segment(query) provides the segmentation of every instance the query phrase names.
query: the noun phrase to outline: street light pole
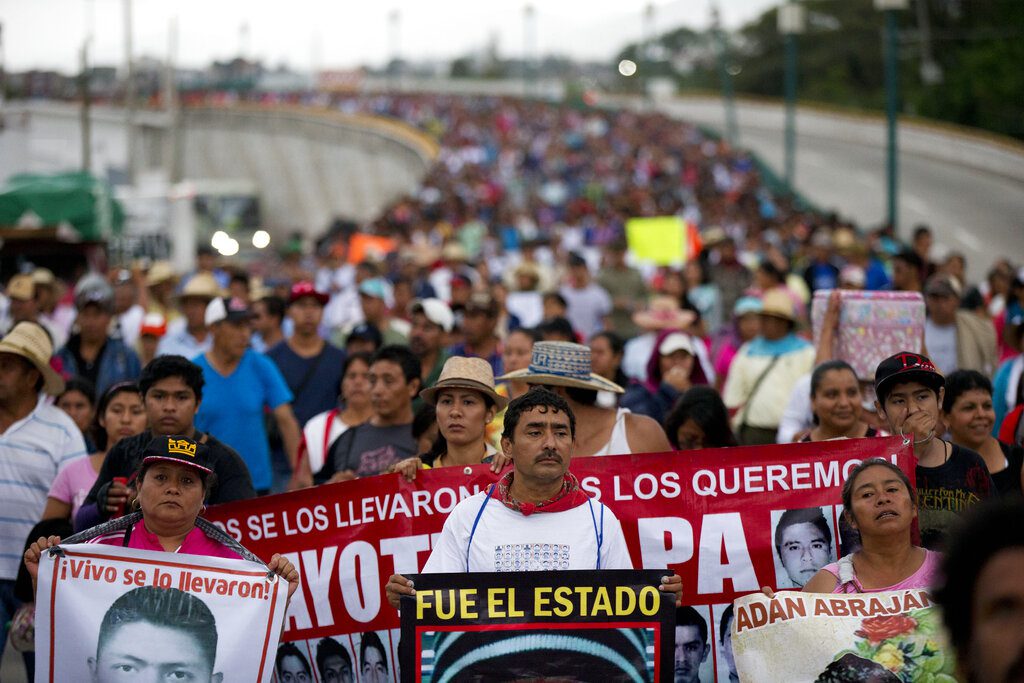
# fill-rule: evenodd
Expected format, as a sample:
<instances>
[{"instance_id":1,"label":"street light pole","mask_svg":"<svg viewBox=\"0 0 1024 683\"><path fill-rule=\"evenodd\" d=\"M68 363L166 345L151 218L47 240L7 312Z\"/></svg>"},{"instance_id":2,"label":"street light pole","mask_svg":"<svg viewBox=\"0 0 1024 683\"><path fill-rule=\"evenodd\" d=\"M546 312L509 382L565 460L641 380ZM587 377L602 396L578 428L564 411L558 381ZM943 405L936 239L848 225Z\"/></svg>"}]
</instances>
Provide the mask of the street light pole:
<instances>
[{"instance_id":1,"label":"street light pole","mask_svg":"<svg viewBox=\"0 0 1024 683\"><path fill-rule=\"evenodd\" d=\"M897 12L908 8L908 0L875 0L875 8L883 12L885 24L884 33L884 46L887 136L887 220L895 236L898 226L898 138L897 133L899 101L898 62L898 35Z\"/></svg>"},{"instance_id":2,"label":"street light pole","mask_svg":"<svg viewBox=\"0 0 1024 683\"><path fill-rule=\"evenodd\" d=\"M712 15L712 29L717 40L718 45L719 65L725 113L725 138L730 146L735 146L738 142L738 136L733 89L732 76L729 70L727 39L721 26L719 10L716 5L712 5L711 11Z\"/></svg>"},{"instance_id":3,"label":"street light pole","mask_svg":"<svg viewBox=\"0 0 1024 683\"><path fill-rule=\"evenodd\" d=\"M804 31L804 7L791 1L778 9L778 27L784 38L785 52L785 71L784 80L785 102L785 154L784 171L785 181L791 193L795 192L795 165L796 141L795 137L796 119L796 104L798 57L797 35Z\"/></svg>"},{"instance_id":4,"label":"street light pole","mask_svg":"<svg viewBox=\"0 0 1024 683\"><path fill-rule=\"evenodd\" d=\"M136 177L135 140L135 112L136 102L135 77L133 59L133 33L132 0L124 0L125 47L126 59L126 73L127 77L125 95L127 158L127 176L128 184L134 185Z\"/></svg>"},{"instance_id":5,"label":"street light pole","mask_svg":"<svg viewBox=\"0 0 1024 683\"><path fill-rule=\"evenodd\" d=\"M533 62L534 58L535 46L536 39L535 34L535 7L530 3L526 3L523 9L524 45L523 66L523 91L524 97L528 97L534 94L532 85L534 66Z\"/></svg>"}]
</instances>

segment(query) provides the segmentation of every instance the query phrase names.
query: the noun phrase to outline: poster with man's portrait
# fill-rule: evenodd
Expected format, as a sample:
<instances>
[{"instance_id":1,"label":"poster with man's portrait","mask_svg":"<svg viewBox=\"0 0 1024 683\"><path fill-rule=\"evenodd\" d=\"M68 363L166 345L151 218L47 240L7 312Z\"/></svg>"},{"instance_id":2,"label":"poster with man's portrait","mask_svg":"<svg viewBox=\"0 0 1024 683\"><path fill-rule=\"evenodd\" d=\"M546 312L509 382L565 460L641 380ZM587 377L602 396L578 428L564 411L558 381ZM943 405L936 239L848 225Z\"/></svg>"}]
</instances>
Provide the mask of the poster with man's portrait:
<instances>
[{"instance_id":1,"label":"poster with man's portrait","mask_svg":"<svg viewBox=\"0 0 1024 683\"><path fill-rule=\"evenodd\" d=\"M399 680L398 661L399 629L349 634L283 643L278 647L274 667L275 674L274 683L378 683L393 682Z\"/></svg>"},{"instance_id":2,"label":"poster with man's portrait","mask_svg":"<svg viewBox=\"0 0 1024 683\"><path fill-rule=\"evenodd\" d=\"M36 682L87 681L102 683L121 681L129 672L140 680L190 680L214 683L270 682L287 599L287 584L261 565L248 561L164 553L93 544L61 546L58 552L45 552L40 563L36 612Z\"/></svg>"},{"instance_id":3,"label":"poster with man's portrait","mask_svg":"<svg viewBox=\"0 0 1024 683\"><path fill-rule=\"evenodd\" d=\"M829 506L776 510L771 512L773 553L776 577L776 590L800 589L823 567L837 560L838 538L836 532L835 508Z\"/></svg>"},{"instance_id":4,"label":"poster with man's portrait","mask_svg":"<svg viewBox=\"0 0 1024 683\"><path fill-rule=\"evenodd\" d=\"M732 627L735 617L733 603L715 605L712 607L713 619L713 641L712 646L716 652L716 664L717 670L716 683L738 683L739 679L732 644Z\"/></svg>"}]
</instances>

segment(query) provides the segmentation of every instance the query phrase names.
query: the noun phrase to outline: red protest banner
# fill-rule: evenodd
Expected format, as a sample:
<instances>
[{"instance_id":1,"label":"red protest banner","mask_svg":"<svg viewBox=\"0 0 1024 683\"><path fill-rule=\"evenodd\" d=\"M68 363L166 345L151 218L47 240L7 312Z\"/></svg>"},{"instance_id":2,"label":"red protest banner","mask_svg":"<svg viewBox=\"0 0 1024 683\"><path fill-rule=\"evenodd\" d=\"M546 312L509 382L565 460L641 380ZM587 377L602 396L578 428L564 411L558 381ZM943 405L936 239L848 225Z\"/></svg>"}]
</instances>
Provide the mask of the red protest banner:
<instances>
[{"instance_id":1,"label":"red protest banner","mask_svg":"<svg viewBox=\"0 0 1024 683\"><path fill-rule=\"evenodd\" d=\"M696 605L720 605L766 585L792 589L809 569L789 566L776 549L776 531L786 511L818 508L828 528L827 539L810 539L801 555L833 562L839 555L840 492L847 473L866 457L883 457L895 462L913 479L912 451L897 437L653 454L575 459L571 465L582 486L610 507L620 519L636 568L672 568L683 578L685 603ZM399 628L397 615L386 603L382 587L391 573L416 573L422 568L447 515L459 501L485 489L494 479L485 466L422 471L412 484L397 475L379 476L210 508L207 516L259 556L268 559L273 552L285 553L301 573L302 583L289 608L285 641Z\"/></svg>"}]
</instances>

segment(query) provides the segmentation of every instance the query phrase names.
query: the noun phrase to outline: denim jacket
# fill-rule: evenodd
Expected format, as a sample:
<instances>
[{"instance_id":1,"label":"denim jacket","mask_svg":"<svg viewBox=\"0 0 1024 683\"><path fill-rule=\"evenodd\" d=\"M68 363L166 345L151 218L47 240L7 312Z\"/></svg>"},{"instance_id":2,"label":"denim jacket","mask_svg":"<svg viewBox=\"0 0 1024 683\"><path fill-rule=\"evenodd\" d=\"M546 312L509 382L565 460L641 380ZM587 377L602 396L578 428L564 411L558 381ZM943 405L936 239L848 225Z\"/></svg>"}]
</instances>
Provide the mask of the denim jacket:
<instances>
[{"instance_id":1,"label":"denim jacket","mask_svg":"<svg viewBox=\"0 0 1024 683\"><path fill-rule=\"evenodd\" d=\"M96 389L98 399L112 385L118 382L136 380L141 372L141 365L137 355L120 339L109 336L98 361L99 365L97 376ZM72 376L80 374L74 354L68 347L72 341L79 339L77 333L57 354L61 361L65 372Z\"/></svg>"}]
</instances>

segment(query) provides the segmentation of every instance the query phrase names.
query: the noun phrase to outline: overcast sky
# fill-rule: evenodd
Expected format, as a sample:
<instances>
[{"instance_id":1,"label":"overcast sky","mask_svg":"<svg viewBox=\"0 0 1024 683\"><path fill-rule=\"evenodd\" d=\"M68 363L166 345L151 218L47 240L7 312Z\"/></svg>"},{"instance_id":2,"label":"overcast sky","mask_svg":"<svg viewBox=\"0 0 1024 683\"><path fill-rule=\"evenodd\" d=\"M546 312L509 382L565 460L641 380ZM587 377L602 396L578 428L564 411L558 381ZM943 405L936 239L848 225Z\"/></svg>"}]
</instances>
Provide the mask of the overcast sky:
<instances>
[{"instance_id":1,"label":"overcast sky","mask_svg":"<svg viewBox=\"0 0 1024 683\"><path fill-rule=\"evenodd\" d=\"M397 52L405 60L448 59L482 47L496 35L501 56L518 56L524 53L524 0L284 0L132 0L135 56L167 57L171 21L177 20L177 64L196 68L240 53L273 66L284 61L296 69L349 68L364 64L380 66ZM77 68L79 49L91 31L90 62L107 65L124 63L124 0L0 0L4 69L53 68L71 72ZM646 2L635 0L533 0L536 54L565 54L582 59L605 59L644 35ZM653 1L653 26L658 33L683 25L701 29L709 24L711 0ZM781 0L718 0L725 26L738 27Z\"/></svg>"}]
</instances>

